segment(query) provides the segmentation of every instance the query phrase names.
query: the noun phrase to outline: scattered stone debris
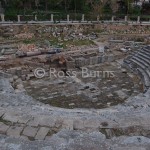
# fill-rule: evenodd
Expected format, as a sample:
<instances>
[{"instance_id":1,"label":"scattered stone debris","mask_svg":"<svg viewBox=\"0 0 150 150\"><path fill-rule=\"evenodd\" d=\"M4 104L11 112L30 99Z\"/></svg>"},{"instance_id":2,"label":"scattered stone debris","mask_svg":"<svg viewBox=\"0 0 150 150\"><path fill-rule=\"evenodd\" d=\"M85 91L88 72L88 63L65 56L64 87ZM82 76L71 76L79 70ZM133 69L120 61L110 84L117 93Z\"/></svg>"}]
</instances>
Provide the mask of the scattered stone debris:
<instances>
[{"instance_id":1,"label":"scattered stone debris","mask_svg":"<svg viewBox=\"0 0 150 150\"><path fill-rule=\"evenodd\" d=\"M20 25L14 26L6 25L0 27L1 38L0 45L0 149L37 149L41 150L45 149L52 150L65 149L70 149L74 150L81 149L91 150L108 149L116 150L125 149L141 149L139 150L149 149L150 145L149 115L150 109L150 76L149 59L150 55L149 36L146 36L150 30L149 26L135 26L107 24L59 25L35 25ZM63 76L60 78L53 76L49 79L50 73L50 68L55 68ZM38 68L44 69L44 78L36 78L35 70ZM88 70L88 77L82 78L82 70L85 66ZM115 75L112 78L101 73L108 73L113 71ZM78 45L68 43L79 41ZM85 40L93 42L87 45ZM62 48L65 42L68 47ZM141 36L136 36L133 34L144 34ZM76 72L75 76L72 71ZM43 41L35 41L41 39Z\"/></svg>"},{"instance_id":2,"label":"scattered stone debris","mask_svg":"<svg viewBox=\"0 0 150 150\"><path fill-rule=\"evenodd\" d=\"M15 35L15 38L22 39L30 39L34 37L34 34L32 33L22 33Z\"/></svg>"},{"instance_id":3,"label":"scattered stone debris","mask_svg":"<svg viewBox=\"0 0 150 150\"><path fill-rule=\"evenodd\" d=\"M32 51L38 51L38 48L34 45L36 44L22 44L18 46L18 49L23 52Z\"/></svg>"}]
</instances>

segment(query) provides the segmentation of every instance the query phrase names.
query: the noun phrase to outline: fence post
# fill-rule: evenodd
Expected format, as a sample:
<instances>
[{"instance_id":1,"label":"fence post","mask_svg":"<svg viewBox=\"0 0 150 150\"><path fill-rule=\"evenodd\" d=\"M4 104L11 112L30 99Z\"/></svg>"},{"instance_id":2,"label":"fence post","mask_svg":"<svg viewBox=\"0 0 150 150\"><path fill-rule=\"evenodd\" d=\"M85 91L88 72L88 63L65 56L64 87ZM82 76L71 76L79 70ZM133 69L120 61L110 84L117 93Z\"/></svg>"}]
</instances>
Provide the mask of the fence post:
<instances>
[{"instance_id":1,"label":"fence post","mask_svg":"<svg viewBox=\"0 0 150 150\"><path fill-rule=\"evenodd\" d=\"M100 16L98 14L97 19L98 23L100 20Z\"/></svg>"},{"instance_id":2,"label":"fence post","mask_svg":"<svg viewBox=\"0 0 150 150\"><path fill-rule=\"evenodd\" d=\"M37 15L35 15L35 21L37 21Z\"/></svg>"},{"instance_id":3,"label":"fence post","mask_svg":"<svg viewBox=\"0 0 150 150\"><path fill-rule=\"evenodd\" d=\"M69 22L69 17L71 16L67 15L67 22Z\"/></svg>"},{"instance_id":4,"label":"fence post","mask_svg":"<svg viewBox=\"0 0 150 150\"><path fill-rule=\"evenodd\" d=\"M140 16L138 16L137 21L137 23L140 23Z\"/></svg>"},{"instance_id":5,"label":"fence post","mask_svg":"<svg viewBox=\"0 0 150 150\"><path fill-rule=\"evenodd\" d=\"M82 19L83 23L85 19L85 15L83 14L82 14Z\"/></svg>"},{"instance_id":6,"label":"fence post","mask_svg":"<svg viewBox=\"0 0 150 150\"><path fill-rule=\"evenodd\" d=\"M51 16L51 22L54 22L54 17L52 13Z\"/></svg>"},{"instance_id":7,"label":"fence post","mask_svg":"<svg viewBox=\"0 0 150 150\"><path fill-rule=\"evenodd\" d=\"M5 15L3 14L1 14L1 18L2 22L5 22Z\"/></svg>"},{"instance_id":8,"label":"fence post","mask_svg":"<svg viewBox=\"0 0 150 150\"><path fill-rule=\"evenodd\" d=\"M114 16L112 16L112 22L114 22Z\"/></svg>"},{"instance_id":9,"label":"fence post","mask_svg":"<svg viewBox=\"0 0 150 150\"><path fill-rule=\"evenodd\" d=\"M19 23L20 21L20 15L17 15L18 21Z\"/></svg>"},{"instance_id":10,"label":"fence post","mask_svg":"<svg viewBox=\"0 0 150 150\"><path fill-rule=\"evenodd\" d=\"M125 22L129 21L128 20L128 17L126 15L125 17Z\"/></svg>"}]
</instances>

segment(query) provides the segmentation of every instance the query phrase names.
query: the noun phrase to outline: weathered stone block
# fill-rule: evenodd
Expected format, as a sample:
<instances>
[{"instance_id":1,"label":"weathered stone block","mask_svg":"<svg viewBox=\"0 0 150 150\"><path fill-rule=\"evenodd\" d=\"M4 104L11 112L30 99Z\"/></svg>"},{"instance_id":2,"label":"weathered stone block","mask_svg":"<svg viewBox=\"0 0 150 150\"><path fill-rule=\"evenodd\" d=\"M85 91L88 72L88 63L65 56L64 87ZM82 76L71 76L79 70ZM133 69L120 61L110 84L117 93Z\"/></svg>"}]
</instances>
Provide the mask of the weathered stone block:
<instances>
[{"instance_id":1,"label":"weathered stone block","mask_svg":"<svg viewBox=\"0 0 150 150\"><path fill-rule=\"evenodd\" d=\"M29 137L35 137L36 133L37 133L38 129L33 127L28 126L24 129L23 134L24 135L25 135Z\"/></svg>"},{"instance_id":2,"label":"weathered stone block","mask_svg":"<svg viewBox=\"0 0 150 150\"><path fill-rule=\"evenodd\" d=\"M67 119L66 119L63 121L62 128L70 130L73 130L73 120Z\"/></svg>"},{"instance_id":3,"label":"weathered stone block","mask_svg":"<svg viewBox=\"0 0 150 150\"><path fill-rule=\"evenodd\" d=\"M34 138L40 140L44 140L49 131L49 128L43 127L41 127L37 133L36 137Z\"/></svg>"},{"instance_id":4,"label":"weathered stone block","mask_svg":"<svg viewBox=\"0 0 150 150\"><path fill-rule=\"evenodd\" d=\"M74 120L73 125L73 129L76 130L80 130L84 128L84 121L80 120Z\"/></svg>"},{"instance_id":5,"label":"weathered stone block","mask_svg":"<svg viewBox=\"0 0 150 150\"><path fill-rule=\"evenodd\" d=\"M5 123L0 123L0 132L1 134L5 134L9 128L9 126L4 124Z\"/></svg>"},{"instance_id":6,"label":"weathered stone block","mask_svg":"<svg viewBox=\"0 0 150 150\"><path fill-rule=\"evenodd\" d=\"M17 127L13 126L9 128L7 132L7 135L12 136L17 138L21 136L20 135L23 129L23 127Z\"/></svg>"}]
</instances>

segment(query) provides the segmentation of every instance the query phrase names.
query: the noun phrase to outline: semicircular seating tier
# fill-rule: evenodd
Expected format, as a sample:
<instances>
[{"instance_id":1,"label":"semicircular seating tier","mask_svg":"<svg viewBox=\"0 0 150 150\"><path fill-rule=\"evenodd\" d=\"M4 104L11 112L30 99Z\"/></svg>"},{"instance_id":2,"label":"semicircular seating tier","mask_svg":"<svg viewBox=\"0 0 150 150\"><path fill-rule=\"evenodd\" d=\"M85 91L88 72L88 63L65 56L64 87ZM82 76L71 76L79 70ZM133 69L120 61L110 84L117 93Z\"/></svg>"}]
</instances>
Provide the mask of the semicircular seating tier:
<instances>
[{"instance_id":1,"label":"semicircular seating tier","mask_svg":"<svg viewBox=\"0 0 150 150\"><path fill-rule=\"evenodd\" d=\"M134 72L138 74L141 78L144 84L144 92L148 91L148 90L150 87L150 45L148 46L146 46L136 51L127 57L124 61L124 66L125 66Z\"/></svg>"}]
</instances>

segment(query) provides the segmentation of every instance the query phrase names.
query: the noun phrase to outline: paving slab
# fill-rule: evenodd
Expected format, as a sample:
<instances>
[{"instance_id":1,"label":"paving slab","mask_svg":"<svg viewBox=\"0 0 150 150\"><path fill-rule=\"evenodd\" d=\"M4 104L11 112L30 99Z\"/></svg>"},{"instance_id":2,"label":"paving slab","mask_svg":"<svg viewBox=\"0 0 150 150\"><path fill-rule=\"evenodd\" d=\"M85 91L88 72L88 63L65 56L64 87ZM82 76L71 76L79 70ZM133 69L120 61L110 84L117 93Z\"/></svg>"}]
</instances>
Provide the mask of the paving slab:
<instances>
[{"instance_id":1,"label":"paving slab","mask_svg":"<svg viewBox=\"0 0 150 150\"><path fill-rule=\"evenodd\" d=\"M56 121L54 117L47 116L41 115L37 117L36 117L32 120L27 123L29 126L33 126L37 127L38 125L41 126L54 127L55 125L55 123Z\"/></svg>"},{"instance_id":2,"label":"paving slab","mask_svg":"<svg viewBox=\"0 0 150 150\"><path fill-rule=\"evenodd\" d=\"M1 134L5 134L9 128L10 126L3 124L5 123L0 123L0 132Z\"/></svg>"},{"instance_id":3,"label":"paving slab","mask_svg":"<svg viewBox=\"0 0 150 150\"><path fill-rule=\"evenodd\" d=\"M78 120L74 120L73 124L73 128L76 130L80 130L84 128L84 121L79 119Z\"/></svg>"},{"instance_id":4,"label":"paving slab","mask_svg":"<svg viewBox=\"0 0 150 150\"><path fill-rule=\"evenodd\" d=\"M43 118L42 116L39 124L39 125L44 126L50 127L54 127L55 125L56 120L55 119L54 117L43 116Z\"/></svg>"},{"instance_id":5,"label":"paving slab","mask_svg":"<svg viewBox=\"0 0 150 150\"><path fill-rule=\"evenodd\" d=\"M13 126L9 128L7 132L7 135L12 136L17 138L21 136L20 135L23 129L23 127L17 127Z\"/></svg>"},{"instance_id":6,"label":"paving slab","mask_svg":"<svg viewBox=\"0 0 150 150\"><path fill-rule=\"evenodd\" d=\"M30 137L35 137L36 133L37 135L38 128L35 128L33 127L28 126L24 129L23 134L24 135Z\"/></svg>"},{"instance_id":7,"label":"paving slab","mask_svg":"<svg viewBox=\"0 0 150 150\"><path fill-rule=\"evenodd\" d=\"M27 136L25 136L21 135L20 138L21 139L28 141L29 140Z\"/></svg>"},{"instance_id":8,"label":"paving slab","mask_svg":"<svg viewBox=\"0 0 150 150\"><path fill-rule=\"evenodd\" d=\"M69 119L66 119L63 121L62 128L70 130L73 130L73 120Z\"/></svg>"},{"instance_id":9,"label":"paving slab","mask_svg":"<svg viewBox=\"0 0 150 150\"><path fill-rule=\"evenodd\" d=\"M35 118L31 120L26 124L33 127L38 127L38 126L40 122L41 121L37 118Z\"/></svg>"},{"instance_id":10,"label":"paving slab","mask_svg":"<svg viewBox=\"0 0 150 150\"><path fill-rule=\"evenodd\" d=\"M26 116L22 116L18 117L18 123L22 123L25 124L31 119L33 118L30 116L24 115Z\"/></svg>"},{"instance_id":11,"label":"paving slab","mask_svg":"<svg viewBox=\"0 0 150 150\"><path fill-rule=\"evenodd\" d=\"M34 138L40 140L44 140L49 131L49 128L43 127L41 127L37 133L36 137Z\"/></svg>"},{"instance_id":12,"label":"paving slab","mask_svg":"<svg viewBox=\"0 0 150 150\"><path fill-rule=\"evenodd\" d=\"M6 112L3 117L3 119L11 122L17 122L18 120L19 114L15 112L13 112L9 111L11 112Z\"/></svg>"}]
</instances>

